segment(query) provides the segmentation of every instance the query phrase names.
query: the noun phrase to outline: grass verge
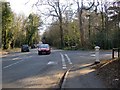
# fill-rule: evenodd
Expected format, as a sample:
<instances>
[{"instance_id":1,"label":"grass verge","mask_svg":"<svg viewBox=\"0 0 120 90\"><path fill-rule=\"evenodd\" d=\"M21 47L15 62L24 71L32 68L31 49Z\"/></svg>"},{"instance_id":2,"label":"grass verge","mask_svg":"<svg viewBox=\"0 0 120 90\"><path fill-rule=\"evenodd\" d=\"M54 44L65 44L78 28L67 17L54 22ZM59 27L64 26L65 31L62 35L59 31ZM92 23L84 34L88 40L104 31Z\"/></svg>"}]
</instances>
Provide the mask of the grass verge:
<instances>
[{"instance_id":1,"label":"grass verge","mask_svg":"<svg viewBox=\"0 0 120 90\"><path fill-rule=\"evenodd\" d=\"M21 49L20 48L16 48L4 50L3 51L0 47L0 54L3 54L1 55L12 53L16 52L20 52Z\"/></svg>"}]
</instances>

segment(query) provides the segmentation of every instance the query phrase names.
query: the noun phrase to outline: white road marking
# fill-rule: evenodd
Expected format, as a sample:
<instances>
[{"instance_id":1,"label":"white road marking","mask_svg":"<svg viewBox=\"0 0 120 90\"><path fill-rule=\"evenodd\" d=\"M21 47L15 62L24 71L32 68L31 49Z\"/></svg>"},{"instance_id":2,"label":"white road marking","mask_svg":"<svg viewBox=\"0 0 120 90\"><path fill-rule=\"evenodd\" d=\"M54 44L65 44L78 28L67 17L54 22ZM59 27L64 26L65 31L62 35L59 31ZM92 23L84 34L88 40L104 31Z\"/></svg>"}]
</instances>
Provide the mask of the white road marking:
<instances>
[{"instance_id":1,"label":"white road marking","mask_svg":"<svg viewBox=\"0 0 120 90\"><path fill-rule=\"evenodd\" d=\"M57 64L57 62L51 61L50 61L46 64L49 65L53 65Z\"/></svg>"},{"instance_id":2,"label":"white road marking","mask_svg":"<svg viewBox=\"0 0 120 90\"><path fill-rule=\"evenodd\" d=\"M2 68L4 69L10 67L19 63L25 60L22 60L17 62L4 67Z\"/></svg>"},{"instance_id":3,"label":"white road marking","mask_svg":"<svg viewBox=\"0 0 120 90\"><path fill-rule=\"evenodd\" d=\"M72 63L70 59L66 53L65 55L69 63L69 64L73 64Z\"/></svg>"},{"instance_id":4,"label":"white road marking","mask_svg":"<svg viewBox=\"0 0 120 90\"><path fill-rule=\"evenodd\" d=\"M22 58L16 57L18 58L14 58L11 60L17 60Z\"/></svg>"},{"instance_id":5,"label":"white road marking","mask_svg":"<svg viewBox=\"0 0 120 90\"><path fill-rule=\"evenodd\" d=\"M95 57L95 54L92 54L89 56L94 57Z\"/></svg>"},{"instance_id":6,"label":"white road marking","mask_svg":"<svg viewBox=\"0 0 120 90\"><path fill-rule=\"evenodd\" d=\"M63 54L60 53L62 60L62 65L63 67L61 68L66 69L67 68L66 65L65 60Z\"/></svg>"}]
</instances>

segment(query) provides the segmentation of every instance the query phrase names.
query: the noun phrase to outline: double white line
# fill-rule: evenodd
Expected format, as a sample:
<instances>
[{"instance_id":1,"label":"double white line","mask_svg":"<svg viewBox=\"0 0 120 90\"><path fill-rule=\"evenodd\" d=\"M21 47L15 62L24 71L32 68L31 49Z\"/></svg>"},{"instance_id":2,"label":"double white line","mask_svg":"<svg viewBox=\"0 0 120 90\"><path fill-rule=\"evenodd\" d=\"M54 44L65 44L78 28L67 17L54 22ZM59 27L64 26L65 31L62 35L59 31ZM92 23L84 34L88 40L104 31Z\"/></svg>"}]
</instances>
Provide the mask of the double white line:
<instances>
[{"instance_id":1,"label":"double white line","mask_svg":"<svg viewBox=\"0 0 120 90\"><path fill-rule=\"evenodd\" d=\"M62 60L62 68L65 69L67 68L65 61L65 60L64 56L66 57L69 63L69 64L73 64L72 63L70 59L67 54L64 54L64 55L61 53L60 53Z\"/></svg>"}]
</instances>

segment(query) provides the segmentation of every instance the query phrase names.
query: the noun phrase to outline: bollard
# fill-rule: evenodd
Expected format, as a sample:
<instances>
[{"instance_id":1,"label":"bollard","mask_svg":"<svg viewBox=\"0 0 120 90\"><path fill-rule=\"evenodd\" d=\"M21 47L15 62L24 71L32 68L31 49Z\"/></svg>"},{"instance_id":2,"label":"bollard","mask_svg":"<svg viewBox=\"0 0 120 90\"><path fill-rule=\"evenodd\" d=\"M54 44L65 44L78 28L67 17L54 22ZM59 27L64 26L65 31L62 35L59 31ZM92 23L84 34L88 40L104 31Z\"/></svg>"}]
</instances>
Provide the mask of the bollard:
<instances>
[{"instance_id":1,"label":"bollard","mask_svg":"<svg viewBox=\"0 0 120 90\"><path fill-rule=\"evenodd\" d=\"M99 51L100 47L99 46L95 46L95 58L96 56L95 64L96 64L100 63L99 56Z\"/></svg>"}]
</instances>

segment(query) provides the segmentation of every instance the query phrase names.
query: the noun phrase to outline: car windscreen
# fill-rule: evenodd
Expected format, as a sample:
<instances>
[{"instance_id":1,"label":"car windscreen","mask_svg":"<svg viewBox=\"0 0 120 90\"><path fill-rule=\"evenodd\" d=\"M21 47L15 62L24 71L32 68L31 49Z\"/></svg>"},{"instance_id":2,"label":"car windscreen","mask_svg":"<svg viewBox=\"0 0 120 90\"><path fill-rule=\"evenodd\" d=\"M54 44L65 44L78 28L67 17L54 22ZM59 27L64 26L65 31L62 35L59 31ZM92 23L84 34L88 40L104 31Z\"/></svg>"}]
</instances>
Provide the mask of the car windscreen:
<instances>
[{"instance_id":1,"label":"car windscreen","mask_svg":"<svg viewBox=\"0 0 120 90\"><path fill-rule=\"evenodd\" d=\"M24 45L21 47L26 47L24 48L28 47L28 45Z\"/></svg>"},{"instance_id":2,"label":"car windscreen","mask_svg":"<svg viewBox=\"0 0 120 90\"><path fill-rule=\"evenodd\" d=\"M39 48L49 48L49 45L39 45Z\"/></svg>"}]
</instances>

